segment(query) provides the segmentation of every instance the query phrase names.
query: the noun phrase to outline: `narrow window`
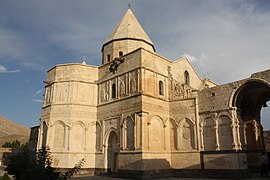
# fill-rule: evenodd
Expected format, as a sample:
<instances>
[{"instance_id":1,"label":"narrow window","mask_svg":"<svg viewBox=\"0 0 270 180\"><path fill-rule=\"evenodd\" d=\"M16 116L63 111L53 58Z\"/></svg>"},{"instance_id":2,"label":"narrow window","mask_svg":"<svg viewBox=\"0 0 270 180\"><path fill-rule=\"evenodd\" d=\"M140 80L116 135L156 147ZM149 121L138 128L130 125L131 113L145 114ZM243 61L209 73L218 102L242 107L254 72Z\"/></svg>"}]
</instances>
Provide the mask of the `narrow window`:
<instances>
[{"instance_id":1,"label":"narrow window","mask_svg":"<svg viewBox=\"0 0 270 180\"><path fill-rule=\"evenodd\" d=\"M185 83L186 85L190 85L190 79L188 71L185 71L184 75Z\"/></svg>"},{"instance_id":2,"label":"narrow window","mask_svg":"<svg viewBox=\"0 0 270 180\"><path fill-rule=\"evenodd\" d=\"M164 89L163 82L161 81L159 81L159 95L163 96L164 94Z\"/></svg>"},{"instance_id":3,"label":"narrow window","mask_svg":"<svg viewBox=\"0 0 270 180\"><path fill-rule=\"evenodd\" d=\"M110 55L107 55L107 62L110 62Z\"/></svg>"},{"instance_id":4,"label":"narrow window","mask_svg":"<svg viewBox=\"0 0 270 180\"><path fill-rule=\"evenodd\" d=\"M123 56L123 52L121 51L119 51L119 57Z\"/></svg>"},{"instance_id":5,"label":"narrow window","mask_svg":"<svg viewBox=\"0 0 270 180\"><path fill-rule=\"evenodd\" d=\"M112 98L116 98L116 85L114 84L112 84Z\"/></svg>"}]
</instances>

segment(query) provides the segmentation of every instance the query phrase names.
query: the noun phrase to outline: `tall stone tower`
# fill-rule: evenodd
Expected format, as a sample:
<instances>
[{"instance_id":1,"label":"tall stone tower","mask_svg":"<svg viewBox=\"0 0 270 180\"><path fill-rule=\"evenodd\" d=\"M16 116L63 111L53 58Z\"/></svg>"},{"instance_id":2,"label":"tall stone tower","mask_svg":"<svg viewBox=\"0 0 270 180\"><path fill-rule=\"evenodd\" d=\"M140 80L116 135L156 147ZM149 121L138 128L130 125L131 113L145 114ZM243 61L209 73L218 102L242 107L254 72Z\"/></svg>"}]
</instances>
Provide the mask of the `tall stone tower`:
<instances>
[{"instance_id":1,"label":"tall stone tower","mask_svg":"<svg viewBox=\"0 0 270 180\"><path fill-rule=\"evenodd\" d=\"M102 48L103 58L102 63L103 61L103 64L107 63L118 57L131 52L139 48L143 48L152 52L156 52L154 46L152 42L130 9L128 9L126 13L120 21L113 31L108 37L105 43Z\"/></svg>"},{"instance_id":2,"label":"tall stone tower","mask_svg":"<svg viewBox=\"0 0 270 180\"><path fill-rule=\"evenodd\" d=\"M96 67L83 64L64 64L62 65L58 65L49 70L47 79L45 81L45 94L40 123L40 129L38 147L49 145L51 150L53 159L53 166L61 168L69 168L74 166L81 158L86 158L86 164L89 168L94 166L95 147L95 126L92 124L96 121L97 103L97 85L95 82L98 78L98 68Z\"/></svg>"}]
</instances>

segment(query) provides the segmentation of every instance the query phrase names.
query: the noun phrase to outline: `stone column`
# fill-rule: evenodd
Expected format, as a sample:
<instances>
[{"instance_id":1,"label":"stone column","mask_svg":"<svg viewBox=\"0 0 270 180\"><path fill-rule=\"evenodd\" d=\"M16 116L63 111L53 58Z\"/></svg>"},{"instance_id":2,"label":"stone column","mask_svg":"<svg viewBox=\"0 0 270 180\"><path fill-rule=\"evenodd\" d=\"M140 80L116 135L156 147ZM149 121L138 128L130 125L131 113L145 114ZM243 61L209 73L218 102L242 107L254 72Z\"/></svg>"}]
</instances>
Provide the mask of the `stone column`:
<instances>
[{"instance_id":1,"label":"stone column","mask_svg":"<svg viewBox=\"0 0 270 180\"><path fill-rule=\"evenodd\" d=\"M203 136L204 138L203 133L203 123L201 122L200 121L199 126L200 138L201 142L200 146L201 150L204 150L204 143Z\"/></svg>"},{"instance_id":2,"label":"stone column","mask_svg":"<svg viewBox=\"0 0 270 180\"><path fill-rule=\"evenodd\" d=\"M65 140L64 138L65 142L64 140L65 147L64 145L65 149L65 150L69 151L70 149L70 135L71 127L70 127L66 125L65 128Z\"/></svg>"},{"instance_id":3,"label":"stone column","mask_svg":"<svg viewBox=\"0 0 270 180\"><path fill-rule=\"evenodd\" d=\"M166 150L166 126L167 125L163 124L163 139L164 137L163 142L163 147L164 145L163 149Z\"/></svg>"},{"instance_id":4,"label":"stone column","mask_svg":"<svg viewBox=\"0 0 270 180\"><path fill-rule=\"evenodd\" d=\"M133 134L136 134L135 139L135 149L141 150L142 148L142 143L143 139L145 140L147 139L144 139L145 135L143 133L142 125L144 120L146 120L145 118L147 114L142 112L141 113L137 113L135 116L135 133Z\"/></svg>"},{"instance_id":5,"label":"stone column","mask_svg":"<svg viewBox=\"0 0 270 180\"><path fill-rule=\"evenodd\" d=\"M219 136L218 129L218 120L217 113L214 113L213 115L213 119L215 123L214 124L214 128L216 140L216 145L215 143L216 150L220 150Z\"/></svg>"},{"instance_id":6,"label":"stone column","mask_svg":"<svg viewBox=\"0 0 270 180\"><path fill-rule=\"evenodd\" d=\"M37 146L37 150L41 148L42 138L42 133L41 135L42 130L41 129L41 125L38 130L38 137Z\"/></svg>"},{"instance_id":7,"label":"stone column","mask_svg":"<svg viewBox=\"0 0 270 180\"><path fill-rule=\"evenodd\" d=\"M232 118L233 124L233 128L232 126L233 130L234 144L234 150L241 150L243 149L241 141L241 132L245 132L240 129L243 128L240 123L241 123L239 118L238 117L240 116L240 112L239 109L235 108L233 108L232 113L233 120Z\"/></svg>"},{"instance_id":8,"label":"stone column","mask_svg":"<svg viewBox=\"0 0 270 180\"><path fill-rule=\"evenodd\" d=\"M176 129L177 127L176 131L177 135L176 134L177 139L176 143L177 142L176 146L178 151L180 149L180 145L181 145L180 141L181 139L180 134L181 136L180 129L180 128L177 124Z\"/></svg>"},{"instance_id":9,"label":"stone column","mask_svg":"<svg viewBox=\"0 0 270 180\"><path fill-rule=\"evenodd\" d=\"M137 69L136 73L137 75L137 92L140 93L142 92L141 86L142 88L141 81L141 74L140 69Z\"/></svg>"}]
</instances>

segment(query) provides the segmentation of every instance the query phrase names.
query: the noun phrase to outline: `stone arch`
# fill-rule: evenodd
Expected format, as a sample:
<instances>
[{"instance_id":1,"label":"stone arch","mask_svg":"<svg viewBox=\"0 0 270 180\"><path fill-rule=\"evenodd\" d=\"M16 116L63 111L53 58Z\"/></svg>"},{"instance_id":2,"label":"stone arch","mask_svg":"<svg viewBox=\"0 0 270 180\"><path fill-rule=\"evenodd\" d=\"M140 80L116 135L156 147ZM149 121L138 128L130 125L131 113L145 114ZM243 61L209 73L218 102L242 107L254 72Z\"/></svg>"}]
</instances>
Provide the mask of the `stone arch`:
<instances>
[{"instance_id":1,"label":"stone arch","mask_svg":"<svg viewBox=\"0 0 270 180\"><path fill-rule=\"evenodd\" d=\"M127 149L132 150L134 149L134 129L135 123L132 117L128 116L127 117L125 120L125 131L126 147Z\"/></svg>"},{"instance_id":2,"label":"stone arch","mask_svg":"<svg viewBox=\"0 0 270 180\"><path fill-rule=\"evenodd\" d=\"M179 123L179 141L179 148L182 149L188 150L195 149L195 125L193 121L188 118L183 118Z\"/></svg>"},{"instance_id":3,"label":"stone arch","mask_svg":"<svg viewBox=\"0 0 270 180\"><path fill-rule=\"evenodd\" d=\"M75 151L84 151L85 149L86 132L86 127L84 123L80 121L76 121L72 126L71 130L70 135L71 142L76 142L76 144L71 148Z\"/></svg>"},{"instance_id":4,"label":"stone arch","mask_svg":"<svg viewBox=\"0 0 270 180\"><path fill-rule=\"evenodd\" d=\"M240 102L238 101L243 98L241 94L244 92L242 91L246 91L245 89L249 88L250 84L252 85L253 84L254 86L254 83L261 84L263 86L270 88L270 83L262 79L253 78L249 78L251 79L246 80L243 84L239 86L234 88L233 92L231 94L229 102L229 106L231 107L235 107L240 106L236 104Z\"/></svg>"},{"instance_id":5,"label":"stone arch","mask_svg":"<svg viewBox=\"0 0 270 180\"><path fill-rule=\"evenodd\" d=\"M231 118L229 116L225 115L221 115L218 119L218 127L219 145L219 149L222 150L232 150L233 146L233 140L232 125Z\"/></svg>"},{"instance_id":6,"label":"stone arch","mask_svg":"<svg viewBox=\"0 0 270 180\"><path fill-rule=\"evenodd\" d=\"M96 151L102 151L102 126L100 122L98 121L96 121Z\"/></svg>"},{"instance_id":7,"label":"stone arch","mask_svg":"<svg viewBox=\"0 0 270 180\"><path fill-rule=\"evenodd\" d=\"M148 121L148 124L151 124L151 121L156 118L157 119L158 119L163 126L165 126L165 122L161 116L157 115L153 115Z\"/></svg>"},{"instance_id":8,"label":"stone arch","mask_svg":"<svg viewBox=\"0 0 270 180\"><path fill-rule=\"evenodd\" d=\"M163 120L158 116L153 116L150 120L149 124L148 122L149 128L149 140L148 145L149 143L149 149L152 150L156 151L157 150L161 150L163 145L162 143L163 141L163 126L164 128Z\"/></svg>"},{"instance_id":9,"label":"stone arch","mask_svg":"<svg viewBox=\"0 0 270 180\"><path fill-rule=\"evenodd\" d=\"M113 132L116 134L118 139L119 139L119 135L118 131L114 128L111 127L111 128L106 131L104 137L103 141L106 146L108 145L108 141L110 133Z\"/></svg>"},{"instance_id":10,"label":"stone arch","mask_svg":"<svg viewBox=\"0 0 270 180\"><path fill-rule=\"evenodd\" d=\"M47 136L48 126L45 121L43 121L42 126L42 147L47 145Z\"/></svg>"},{"instance_id":11,"label":"stone arch","mask_svg":"<svg viewBox=\"0 0 270 180\"><path fill-rule=\"evenodd\" d=\"M59 120L60 121L56 121L53 126L54 128L54 135L53 148L56 150L60 150L65 149L66 135L65 137L66 131L65 124L64 122Z\"/></svg>"},{"instance_id":12,"label":"stone arch","mask_svg":"<svg viewBox=\"0 0 270 180\"><path fill-rule=\"evenodd\" d=\"M118 155L120 150L119 145L119 136L116 130L117 129L111 128L106 133L106 139L105 137L106 145L106 165L108 172L116 172L118 168Z\"/></svg>"},{"instance_id":13,"label":"stone arch","mask_svg":"<svg viewBox=\"0 0 270 180\"><path fill-rule=\"evenodd\" d=\"M165 126L169 128L168 129L169 133L168 131L169 138L167 138L169 141L169 149L173 151L173 150L177 150L178 148L178 128L177 124L175 120L170 118L170 119L167 120L167 126Z\"/></svg>"},{"instance_id":14,"label":"stone arch","mask_svg":"<svg viewBox=\"0 0 270 180\"><path fill-rule=\"evenodd\" d=\"M204 150L207 151L211 151L216 150L216 141L215 126L215 122L213 118L211 117L206 117L203 122L203 134Z\"/></svg>"},{"instance_id":15,"label":"stone arch","mask_svg":"<svg viewBox=\"0 0 270 180\"><path fill-rule=\"evenodd\" d=\"M247 139L251 138L250 140L251 142L254 135L255 137L257 150L263 150L264 147L263 142L262 129L260 115L261 110L270 99L270 83L262 79L252 78L242 83L236 90L232 93L230 103L231 106L236 109L236 117L238 122L241 126L242 134L246 140L244 143L242 138L242 144L250 141ZM244 149L249 147L253 147L253 145L247 145L248 146L244 146ZM252 127L253 131L248 131L246 130ZM253 132L253 136L249 133ZM246 136L248 134L251 136Z\"/></svg>"}]
</instances>

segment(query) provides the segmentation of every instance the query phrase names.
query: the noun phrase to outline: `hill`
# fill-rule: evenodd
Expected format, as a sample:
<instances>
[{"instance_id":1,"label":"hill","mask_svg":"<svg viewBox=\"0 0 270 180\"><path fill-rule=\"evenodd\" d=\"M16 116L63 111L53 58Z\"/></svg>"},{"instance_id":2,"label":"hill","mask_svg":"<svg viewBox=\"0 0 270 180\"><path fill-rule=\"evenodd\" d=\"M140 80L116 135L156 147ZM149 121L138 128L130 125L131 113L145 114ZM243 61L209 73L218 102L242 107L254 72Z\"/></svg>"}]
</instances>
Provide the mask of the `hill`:
<instances>
[{"instance_id":1,"label":"hill","mask_svg":"<svg viewBox=\"0 0 270 180\"><path fill-rule=\"evenodd\" d=\"M21 144L25 143L29 140L30 134L30 128L25 127L9 120L4 117L0 116L0 146L2 146L5 142L9 142L13 141L18 140L22 143Z\"/></svg>"}]
</instances>

